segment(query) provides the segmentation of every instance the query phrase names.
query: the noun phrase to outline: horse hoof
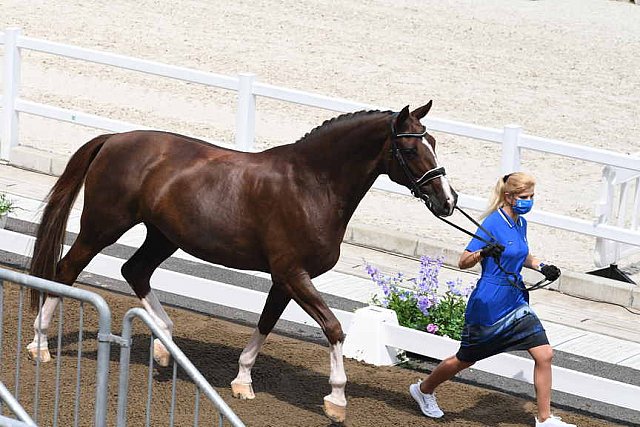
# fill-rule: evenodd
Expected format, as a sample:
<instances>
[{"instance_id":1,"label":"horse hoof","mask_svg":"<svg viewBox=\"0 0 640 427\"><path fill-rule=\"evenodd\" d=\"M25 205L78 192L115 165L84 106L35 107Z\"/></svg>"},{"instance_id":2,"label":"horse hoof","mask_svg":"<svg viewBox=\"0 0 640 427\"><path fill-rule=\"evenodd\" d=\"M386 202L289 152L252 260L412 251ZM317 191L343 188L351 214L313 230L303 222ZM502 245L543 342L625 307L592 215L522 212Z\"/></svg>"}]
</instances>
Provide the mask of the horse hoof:
<instances>
[{"instance_id":1,"label":"horse hoof","mask_svg":"<svg viewBox=\"0 0 640 427\"><path fill-rule=\"evenodd\" d=\"M251 383L244 383L232 382L231 385L232 393L232 397L244 400L247 399L254 399L255 395Z\"/></svg>"},{"instance_id":2,"label":"horse hoof","mask_svg":"<svg viewBox=\"0 0 640 427\"><path fill-rule=\"evenodd\" d=\"M27 348L29 356L29 359L36 362L39 361L42 363L46 363L51 360L51 356L48 348L44 348L40 347L39 349L36 347L28 347Z\"/></svg>"},{"instance_id":3,"label":"horse hoof","mask_svg":"<svg viewBox=\"0 0 640 427\"><path fill-rule=\"evenodd\" d=\"M340 406L325 399L324 402L323 409L325 414L332 422L339 423L344 423L346 416L346 406Z\"/></svg>"},{"instance_id":4,"label":"horse hoof","mask_svg":"<svg viewBox=\"0 0 640 427\"><path fill-rule=\"evenodd\" d=\"M153 355L154 359L159 366L165 367L169 366L171 359L171 355L164 346L159 340L155 340L154 343Z\"/></svg>"}]
</instances>

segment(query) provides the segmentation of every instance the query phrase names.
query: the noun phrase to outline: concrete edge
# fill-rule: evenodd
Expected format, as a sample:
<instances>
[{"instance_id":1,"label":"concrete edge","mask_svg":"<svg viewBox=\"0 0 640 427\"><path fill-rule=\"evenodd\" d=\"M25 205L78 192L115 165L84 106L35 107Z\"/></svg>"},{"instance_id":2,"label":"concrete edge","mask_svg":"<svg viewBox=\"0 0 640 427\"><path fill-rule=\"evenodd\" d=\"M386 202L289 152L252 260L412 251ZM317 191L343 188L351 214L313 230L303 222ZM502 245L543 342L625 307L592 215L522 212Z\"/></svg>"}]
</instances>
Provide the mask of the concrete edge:
<instances>
[{"instance_id":1,"label":"concrete edge","mask_svg":"<svg viewBox=\"0 0 640 427\"><path fill-rule=\"evenodd\" d=\"M29 170L56 176L61 175L70 157L25 146L12 147L10 154L10 165Z\"/></svg>"},{"instance_id":2,"label":"concrete edge","mask_svg":"<svg viewBox=\"0 0 640 427\"><path fill-rule=\"evenodd\" d=\"M368 247L418 259L421 255L438 256L443 256L445 265L456 268L461 249L434 240L427 242L413 236L404 236L368 225L358 224L352 224L348 226L344 241L348 243ZM548 288L570 296L614 304L630 308L640 309L640 286L578 272L563 270L562 276ZM525 270L523 274L526 284L532 284L541 279L540 275L533 271ZM473 271L480 272L479 267L474 267Z\"/></svg>"}]
</instances>

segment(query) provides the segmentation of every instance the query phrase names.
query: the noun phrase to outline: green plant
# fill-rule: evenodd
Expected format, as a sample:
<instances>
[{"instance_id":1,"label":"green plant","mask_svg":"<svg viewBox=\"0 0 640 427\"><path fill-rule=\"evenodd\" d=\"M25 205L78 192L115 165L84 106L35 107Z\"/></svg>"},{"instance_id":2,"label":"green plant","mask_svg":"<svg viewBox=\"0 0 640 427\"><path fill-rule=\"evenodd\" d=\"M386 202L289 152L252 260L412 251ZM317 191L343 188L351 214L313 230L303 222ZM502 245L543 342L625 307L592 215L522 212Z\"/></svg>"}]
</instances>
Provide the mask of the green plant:
<instances>
[{"instance_id":1,"label":"green plant","mask_svg":"<svg viewBox=\"0 0 640 427\"><path fill-rule=\"evenodd\" d=\"M464 286L460 279L446 281L447 289L443 293L439 291L439 274L443 264L443 259L424 256L420 260L420 269L417 277L411 278L401 273L391 276L383 274L375 267L367 263L366 270L370 277L381 289L383 294L381 299L374 295L371 302L375 305L395 310L400 325L455 339L460 340L467 300L475 284Z\"/></svg>"},{"instance_id":2,"label":"green plant","mask_svg":"<svg viewBox=\"0 0 640 427\"><path fill-rule=\"evenodd\" d=\"M17 209L15 206L14 202L7 197L4 193L0 193L0 215L4 215L12 212L16 210Z\"/></svg>"}]
</instances>

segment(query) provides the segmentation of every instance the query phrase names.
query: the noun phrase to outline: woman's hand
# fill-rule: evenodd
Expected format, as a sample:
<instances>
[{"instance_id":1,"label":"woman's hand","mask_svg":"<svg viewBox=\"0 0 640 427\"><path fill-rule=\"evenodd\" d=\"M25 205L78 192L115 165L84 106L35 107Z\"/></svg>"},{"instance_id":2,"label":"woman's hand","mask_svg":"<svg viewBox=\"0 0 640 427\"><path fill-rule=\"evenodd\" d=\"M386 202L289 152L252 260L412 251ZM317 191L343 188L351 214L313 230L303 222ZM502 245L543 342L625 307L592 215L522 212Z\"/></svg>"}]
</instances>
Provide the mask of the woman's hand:
<instances>
[{"instance_id":1,"label":"woman's hand","mask_svg":"<svg viewBox=\"0 0 640 427\"><path fill-rule=\"evenodd\" d=\"M544 275L546 279L550 281L554 281L558 279L559 278L561 274L561 270L557 267L553 265L545 265L543 264L540 269L540 272Z\"/></svg>"},{"instance_id":2,"label":"woman's hand","mask_svg":"<svg viewBox=\"0 0 640 427\"><path fill-rule=\"evenodd\" d=\"M498 262L500 258L505 249L506 248L498 243L491 243L481 249L480 254L482 258L493 257Z\"/></svg>"}]
</instances>

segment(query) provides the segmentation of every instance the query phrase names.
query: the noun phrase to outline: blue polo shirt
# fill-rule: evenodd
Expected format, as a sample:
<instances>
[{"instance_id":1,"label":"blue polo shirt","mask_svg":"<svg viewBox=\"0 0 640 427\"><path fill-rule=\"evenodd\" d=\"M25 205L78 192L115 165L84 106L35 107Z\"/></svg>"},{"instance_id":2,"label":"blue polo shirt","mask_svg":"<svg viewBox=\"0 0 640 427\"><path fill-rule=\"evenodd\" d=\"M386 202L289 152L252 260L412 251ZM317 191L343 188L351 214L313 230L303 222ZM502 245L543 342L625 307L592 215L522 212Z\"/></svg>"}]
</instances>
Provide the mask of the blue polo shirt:
<instances>
[{"instance_id":1,"label":"blue polo shirt","mask_svg":"<svg viewBox=\"0 0 640 427\"><path fill-rule=\"evenodd\" d=\"M511 285L507 279L507 275L500 270L492 257L481 260L482 273L476 287L470 296L465 313L465 321L469 324L491 325L513 310L522 305L528 303L528 292ZM483 227L492 234L499 243L506 247L501 257L501 265L505 271L516 273L518 282L522 286L521 270L529 253L527 238L527 221L520 215L515 222L500 208L486 217L482 223ZM488 244L474 237L465 249L473 253ZM487 240L491 240L489 236L479 228L475 234ZM512 275L509 279L516 280Z\"/></svg>"}]
</instances>

